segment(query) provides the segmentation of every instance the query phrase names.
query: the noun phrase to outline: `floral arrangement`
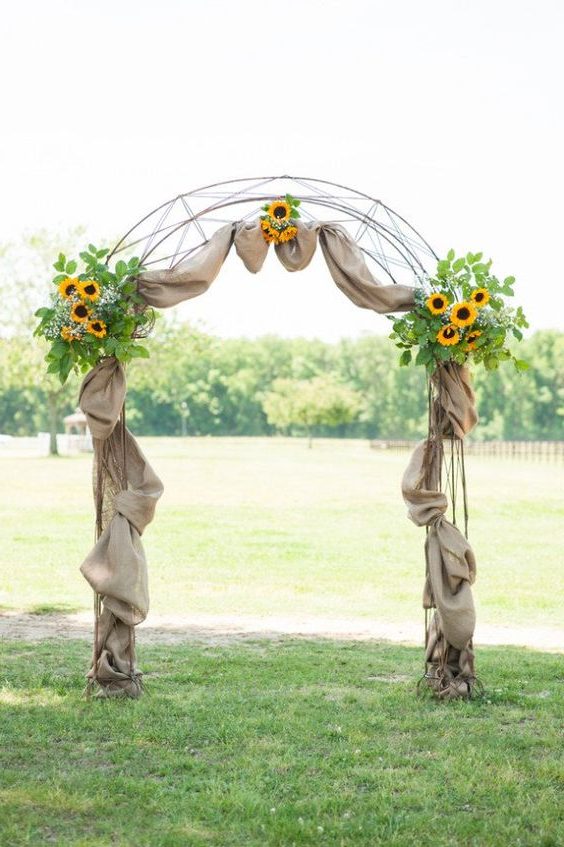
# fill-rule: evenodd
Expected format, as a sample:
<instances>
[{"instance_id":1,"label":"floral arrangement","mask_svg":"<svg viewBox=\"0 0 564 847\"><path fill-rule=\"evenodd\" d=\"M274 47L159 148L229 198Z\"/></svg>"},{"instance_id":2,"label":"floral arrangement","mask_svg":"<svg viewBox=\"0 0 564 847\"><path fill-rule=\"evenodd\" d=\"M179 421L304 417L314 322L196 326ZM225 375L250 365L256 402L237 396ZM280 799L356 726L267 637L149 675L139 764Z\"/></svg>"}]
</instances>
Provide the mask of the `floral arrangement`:
<instances>
[{"instance_id":1,"label":"floral arrangement","mask_svg":"<svg viewBox=\"0 0 564 847\"><path fill-rule=\"evenodd\" d=\"M300 214L298 210L301 201L295 198L291 194L286 194L284 198L279 198L271 202L266 204L262 208L267 213L260 218L261 223L260 225L263 236L268 243L283 243L292 240L297 234L297 228L291 221L299 218Z\"/></svg>"},{"instance_id":2,"label":"floral arrangement","mask_svg":"<svg viewBox=\"0 0 564 847\"><path fill-rule=\"evenodd\" d=\"M137 293L135 278L143 269L137 256L127 262L119 260L112 271L105 258L109 251L90 244L87 250L79 254L85 270L77 275L78 261L68 259L61 253L54 265L57 274L53 279L55 289L50 296L50 305L39 309L35 314L40 320L34 334L44 338L52 344L45 358L48 364L48 372L59 375L61 383L65 383L71 371L85 372L94 366L103 358L113 356L124 364L137 357L148 358L149 352L136 341L147 335L154 321L154 313Z\"/></svg>"},{"instance_id":3,"label":"floral arrangement","mask_svg":"<svg viewBox=\"0 0 564 847\"><path fill-rule=\"evenodd\" d=\"M392 317L393 331L390 336L401 350L400 365L408 365L412 360L414 348L418 348L414 363L424 365L431 373L440 362L453 361L464 365L468 360L483 364L487 370L496 369L502 361L511 360L518 370L527 370L528 364L514 356L507 346L508 335L522 340L522 329L529 326L521 307L512 310L505 303L504 298L513 296L514 277L510 276L501 281L491 273L492 261L482 262L483 253L469 253L464 257L456 258L454 250L450 250L446 258L438 262L436 275L415 293L415 307L400 318Z\"/></svg>"}]
</instances>

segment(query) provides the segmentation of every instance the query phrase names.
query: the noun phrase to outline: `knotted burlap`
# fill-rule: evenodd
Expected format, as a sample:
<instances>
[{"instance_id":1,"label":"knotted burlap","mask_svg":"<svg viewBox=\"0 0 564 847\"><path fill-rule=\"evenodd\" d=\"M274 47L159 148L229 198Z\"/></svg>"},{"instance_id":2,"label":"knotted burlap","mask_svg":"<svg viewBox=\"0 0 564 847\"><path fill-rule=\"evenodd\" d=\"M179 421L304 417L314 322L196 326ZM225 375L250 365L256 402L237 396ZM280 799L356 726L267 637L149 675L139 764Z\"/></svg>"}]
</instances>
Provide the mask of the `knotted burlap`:
<instances>
[{"instance_id":1,"label":"knotted burlap","mask_svg":"<svg viewBox=\"0 0 564 847\"><path fill-rule=\"evenodd\" d=\"M163 492L162 484L146 460L135 439L125 427L123 414L126 386L123 368L113 357L102 360L85 378L80 389L79 404L87 418L94 445L94 493L96 504L98 538L94 547L81 566L81 571L101 600L103 608L97 619L93 664L89 674L90 680L99 684L102 695L124 694L134 697L140 694L140 676L135 659L134 626L146 618L149 606L147 567L141 539L144 528L153 518L156 502Z\"/></svg>"},{"instance_id":2,"label":"knotted burlap","mask_svg":"<svg viewBox=\"0 0 564 847\"><path fill-rule=\"evenodd\" d=\"M318 239L331 276L338 287L356 306L382 313L409 310L414 304L414 289L404 285L382 285L372 275L366 264L363 253L343 227L333 223L309 222L296 222L298 232L295 238L275 247L276 255L287 270L298 271L307 267L314 255ZM138 290L148 304L161 308L172 306L183 300L192 298L206 292L216 277L233 244L239 256L248 270L255 273L261 269L268 251L268 245L263 236L259 225L256 221L252 223L237 222L223 226L194 254L181 261L175 268L145 272L138 278Z\"/></svg>"},{"instance_id":3,"label":"knotted burlap","mask_svg":"<svg viewBox=\"0 0 564 847\"><path fill-rule=\"evenodd\" d=\"M466 368L452 362L439 367L431 379L434 392L431 408L429 437L418 444L403 477L402 491L410 519L417 525L428 527L426 543L426 579L423 602L425 609L437 608L426 638L426 657L433 671L427 676L440 697L468 696L474 680L472 641L475 625L475 612L471 588L476 576L476 561L470 545L458 528L445 517L448 506L447 496L440 490L441 467L443 459L443 438L463 438L477 423L473 393Z\"/></svg>"}]
</instances>

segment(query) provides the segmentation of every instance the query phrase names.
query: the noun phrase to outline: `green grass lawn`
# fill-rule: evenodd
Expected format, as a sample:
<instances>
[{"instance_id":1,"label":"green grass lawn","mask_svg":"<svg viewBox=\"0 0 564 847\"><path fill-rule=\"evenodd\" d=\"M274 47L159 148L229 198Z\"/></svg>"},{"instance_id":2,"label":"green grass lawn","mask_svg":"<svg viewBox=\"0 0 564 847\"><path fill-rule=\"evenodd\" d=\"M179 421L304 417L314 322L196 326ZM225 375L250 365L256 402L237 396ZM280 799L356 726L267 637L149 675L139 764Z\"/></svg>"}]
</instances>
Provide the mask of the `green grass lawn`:
<instances>
[{"instance_id":1,"label":"green grass lawn","mask_svg":"<svg viewBox=\"0 0 564 847\"><path fill-rule=\"evenodd\" d=\"M81 698L90 646L82 642L46 642L38 646L5 643L0 649L0 843L7 846L56 844L60 847L288 847L294 845L422 847L525 847L555 847L564 843L562 808L562 725L561 658L514 648L482 648L480 670L496 683L482 700L444 704L415 696L415 681L422 670L419 649L376 644L285 639L214 646L145 647L146 693L140 701L87 701Z\"/></svg>"},{"instance_id":2,"label":"green grass lawn","mask_svg":"<svg viewBox=\"0 0 564 847\"><path fill-rule=\"evenodd\" d=\"M422 650L374 643L287 639L139 646L147 691L140 701L86 701L82 695L91 646L82 641L5 642L0 645L0 844L88 847L378 847L505 847L555 847L564 843L562 812L562 659L557 655L512 648L479 648L478 672L486 683L486 696L472 701L444 704L416 696L415 683L422 672ZM153 611L160 614L287 615L400 622L421 619L424 532L407 521L399 487L408 456L371 452L364 442L320 441L309 451L303 442L274 439L146 439L142 445L167 486L154 523L146 532ZM476 592L480 619L493 624L555 627L561 624L562 590L563 504L555 467L474 457L468 461L472 539L480 567ZM6 610L63 611L91 609L91 593L77 570L93 539L90 456L55 459L0 459L0 469L10 484L1 487L0 606Z\"/></svg>"},{"instance_id":3,"label":"green grass lawn","mask_svg":"<svg viewBox=\"0 0 564 847\"><path fill-rule=\"evenodd\" d=\"M143 448L165 484L165 493L144 539L149 562L152 611L161 614L303 615L388 621L410 621L421 614L424 532L407 520L399 484L409 456L370 451L365 441L319 441L309 451L303 441L280 439L142 439ZM471 512L470 535L478 560L478 579L475 589L479 618L483 623L550 627L562 624L564 524L563 468L547 464L471 457L467 461ZM90 455L73 458L0 458L0 471L11 482L0 491L0 609L91 609L91 592L77 570L93 541Z\"/></svg>"}]
</instances>

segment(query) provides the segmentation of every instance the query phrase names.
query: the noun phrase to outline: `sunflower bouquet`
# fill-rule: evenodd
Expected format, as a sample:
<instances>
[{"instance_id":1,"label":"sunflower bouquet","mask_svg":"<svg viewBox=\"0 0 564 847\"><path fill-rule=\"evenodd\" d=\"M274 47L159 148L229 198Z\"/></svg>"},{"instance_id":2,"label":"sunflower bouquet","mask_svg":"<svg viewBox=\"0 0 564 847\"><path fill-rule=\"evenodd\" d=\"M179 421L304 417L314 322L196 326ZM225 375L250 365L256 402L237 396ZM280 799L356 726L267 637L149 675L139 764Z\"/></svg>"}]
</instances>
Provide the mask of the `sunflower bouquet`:
<instances>
[{"instance_id":1,"label":"sunflower bouquet","mask_svg":"<svg viewBox=\"0 0 564 847\"><path fill-rule=\"evenodd\" d=\"M284 198L279 198L271 202L266 204L262 208L267 213L260 218L260 225L263 236L268 243L283 243L292 240L297 234L297 228L291 221L299 218L300 214L298 210L301 201L287 193Z\"/></svg>"},{"instance_id":2,"label":"sunflower bouquet","mask_svg":"<svg viewBox=\"0 0 564 847\"><path fill-rule=\"evenodd\" d=\"M137 293L135 278L143 269L137 256L127 262L119 260L112 270L105 259L109 251L90 244L87 250L79 254L85 270L77 275L78 261L68 259L61 253L53 266L57 272L53 280L55 289L50 296L50 305L39 309L35 314L40 320L34 334L47 340L51 346L45 358L48 364L47 372L59 375L61 383L65 383L71 371L85 372L96 365L102 358L113 356L124 364L137 357L148 358L149 352L136 341L147 335L154 320L154 313Z\"/></svg>"},{"instance_id":3,"label":"sunflower bouquet","mask_svg":"<svg viewBox=\"0 0 564 847\"><path fill-rule=\"evenodd\" d=\"M400 318L390 318L393 322L393 331L390 336L401 350L400 365L407 365L412 361L414 348L418 348L414 363L424 365L431 373L440 362L453 361L461 365L470 360L482 364L489 370L496 369L502 361L511 360L518 370L526 370L529 364L516 358L507 346L508 336L522 340L522 329L529 326L521 306L514 310L506 305L504 298L513 296L514 277L510 276L501 281L491 273L492 261L482 262L483 253L470 254L456 259L454 250L450 250L446 259L438 261L436 276L415 292L415 308Z\"/></svg>"}]
</instances>

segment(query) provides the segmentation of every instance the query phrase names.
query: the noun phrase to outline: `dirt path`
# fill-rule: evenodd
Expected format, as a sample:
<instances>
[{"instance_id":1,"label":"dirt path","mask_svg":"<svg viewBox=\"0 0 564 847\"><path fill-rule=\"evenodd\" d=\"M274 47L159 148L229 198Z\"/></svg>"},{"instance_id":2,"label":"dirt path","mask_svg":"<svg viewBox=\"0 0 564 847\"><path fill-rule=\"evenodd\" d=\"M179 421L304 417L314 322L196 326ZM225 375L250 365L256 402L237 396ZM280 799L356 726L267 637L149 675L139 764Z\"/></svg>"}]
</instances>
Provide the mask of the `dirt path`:
<instances>
[{"instance_id":1,"label":"dirt path","mask_svg":"<svg viewBox=\"0 0 564 847\"><path fill-rule=\"evenodd\" d=\"M406 622L397 624L383 623L361 619L341 619L270 617L193 615L189 617L150 615L149 620L137 628L140 641L151 644L179 644L189 641L222 644L254 639L278 639L284 637L321 638L344 640L371 640L418 645L422 643L422 622ZM92 636L92 614L88 613L34 615L22 612L5 612L0 615L0 639L9 640L40 641L49 638L90 640ZM529 627L489 626L478 624L475 640L475 645L513 645L554 652L564 652L564 630L545 627Z\"/></svg>"}]
</instances>

